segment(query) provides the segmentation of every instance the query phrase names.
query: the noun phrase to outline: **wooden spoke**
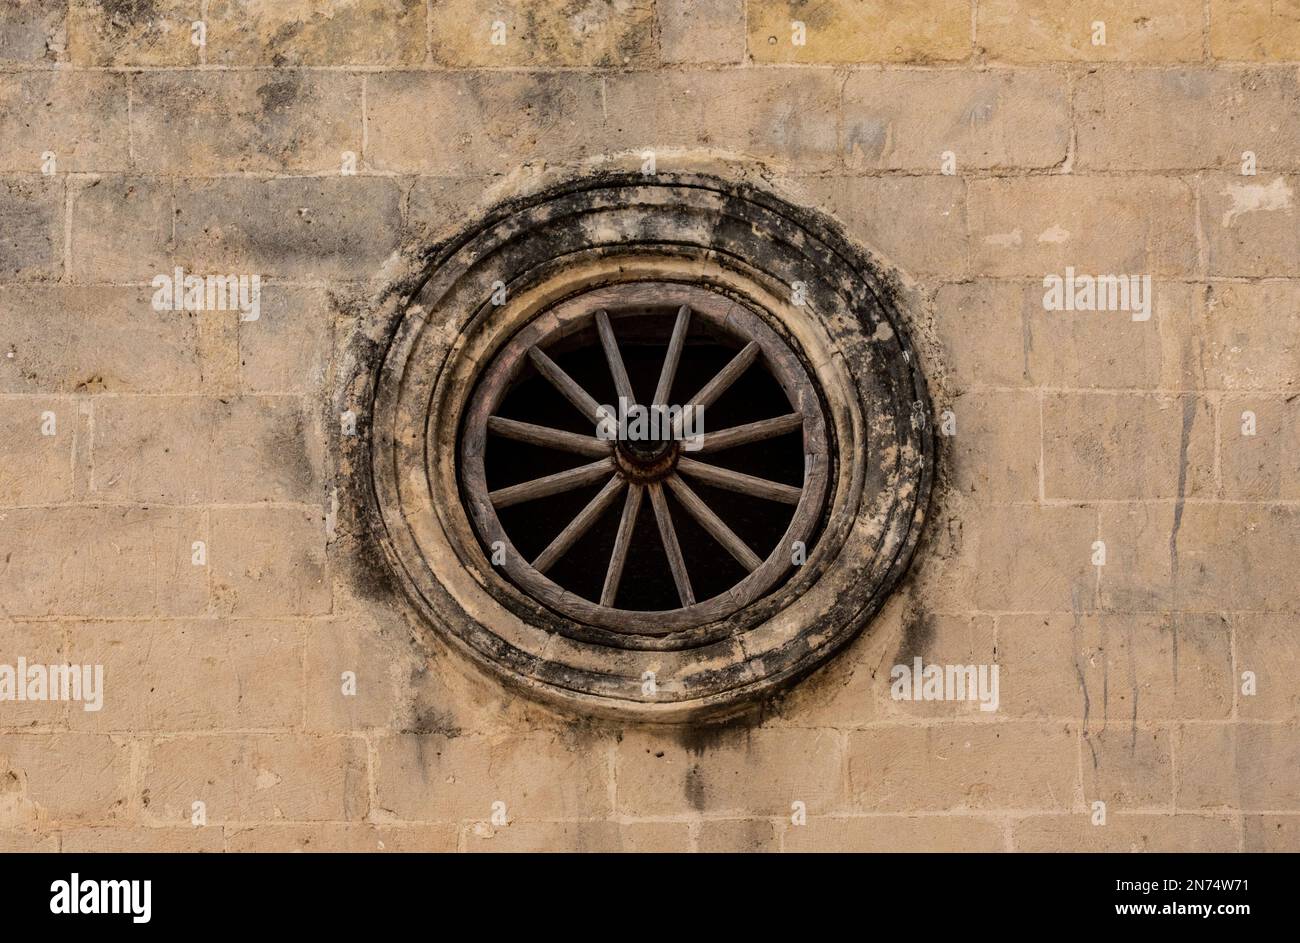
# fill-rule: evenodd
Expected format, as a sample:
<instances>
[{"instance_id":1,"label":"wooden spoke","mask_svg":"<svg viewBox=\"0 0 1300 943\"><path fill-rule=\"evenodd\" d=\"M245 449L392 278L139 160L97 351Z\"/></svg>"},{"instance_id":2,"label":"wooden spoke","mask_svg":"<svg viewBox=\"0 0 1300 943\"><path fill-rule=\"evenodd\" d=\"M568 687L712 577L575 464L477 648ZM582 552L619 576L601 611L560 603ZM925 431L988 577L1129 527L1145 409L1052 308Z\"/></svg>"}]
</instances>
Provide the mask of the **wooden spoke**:
<instances>
[{"instance_id":1,"label":"wooden spoke","mask_svg":"<svg viewBox=\"0 0 1300 943\"><path fill-rule=\"evenodd\" d=\"M606 458L600 461L519 484L489 492L488 497L491 504L498 509L520 503L572 490L598 481L613 470L612 459Z\"/></svg>"},{"instance_id":2,"label":"wooden spoke","mask_svg":"<svg viewBox=\"0 0 1300 943\"><path fill-rule=\"evenodd\" d=\"M614 605L626 561L644 490L642 485L633 483L629 487L620 519L619 526L601 594L600 605L610 607Z\"/></svg>"},{"instance_id":3,"label":"wooden spoke","mask_svg":"<svg viewBox=\"0 0 1300 943\"><path fill-rule=\"evenodd\" d=\"M539 446L594 457L608 455L611 450L611 443L593 436L588 436L496 416L487 418L487 430L506 438Z\"/></svg>"},{"instance_id":4,"label":"wooden spoke","mask_svg":"<svg viewBox=\"0 0 1300 943\"><path fill-rule=\"evenodd\" d=\"M673 430L674 438L680 438L683 423L689 410L702 408L710 405L738 379L756 358L762 349L757 342L751 341L716 375L693 397L683 403L681 413L674 423Z\"/></svg>"},{"instance_id":5,"label":"wooden spoke","mask_svg":"<svg viewBox=\"0 0 1300 943\"><path fill-rule=\"evenodd\" d=\"M561 368L539 348L535 346L528 350L528 355L538 370L590 421L599 423L603 412L597 402Z\"/></svg>"},{"instance_id":6,"label":"wooden spoke","mask_svg":"<svg viewBox=\"0 0 1300 943\"><path fill-rule=\"evenodd\" d=\"M652 506L654 511L663 545L682 606L687 607L695 604L695 599L662 486L658 481L648 485Z\"/></svg>"},{"instance_id":7,"label":"wooden spoke","mask_svg":"<svg viewBox=\"0 0 1300 943\"><path fill-rule=\"evenodd\" d=\"M801 489L719 467L705 464L684 457L679 460L678 471L691 476L707 484L759 498L790 504L798 504L802 493Z\"/></svg>"},{"instance_id":8,"label":"wooden spoke","mask_svg":"<svg viewBox=\"0 0 1300 943\"><path fill-rule=\"evenodd\" d=\"M603 309L596 312L595 318L601 343L613 377L618 395L626 400L629 406L634 405L636 401L628 375L615 338L607 312Z\"/></svg>"},{"instance_id":9,"label":"wooden spoke","mask_svg":"<svg viewBox=\"0 0 1300 943\"><path fill-rule=\"evenodd\" d=\"M615 475L603 488L554 539L536 559L532 565L538 572L545 573L580 537L584 535L614 501L624 484L623 480Z\"/></svg>"},{"instance_id":10,"label":"wooden spoke","mask_svg":"<svg viewBox=\"0 0 1300 943\"><path fill-rule=\"evenodd\" d=\"M803 416L799 412L790 414L704 434L700 452L704 453L718 451L740 445L772 438L802 428Z\"/></svg>"},{"instance_id":11,"label":"wooden spoke","mask_svg":"<svg viewBox=\"0 0 1300 943\"><path fill-rule=\"evenodd\" d=\"M652 403L661 406L667 405L676 371L679 363L689 324L691 312L688 306L682 305L678 311Z\"/></svg>"},{"instance_id":12,"label":"wooden spoke","mask_svg":"<svg viewBox=\"0 0 1300 943\"><path fill-rule=\"evenodd\" d=\"M748 571L752 572L760 566L762 561L689 487L678 475L674 474L667 479L667 484L687 511Z\"/></svg>"}]
</instances>

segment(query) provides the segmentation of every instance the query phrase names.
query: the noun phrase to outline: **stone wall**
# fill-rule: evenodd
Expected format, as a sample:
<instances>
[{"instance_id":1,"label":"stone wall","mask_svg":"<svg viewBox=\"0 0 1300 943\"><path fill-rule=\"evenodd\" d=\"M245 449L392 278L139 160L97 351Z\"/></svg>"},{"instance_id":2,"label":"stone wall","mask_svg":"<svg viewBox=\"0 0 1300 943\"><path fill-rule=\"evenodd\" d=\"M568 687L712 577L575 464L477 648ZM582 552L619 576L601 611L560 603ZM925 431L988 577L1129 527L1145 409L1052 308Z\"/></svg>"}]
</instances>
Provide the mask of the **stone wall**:
<instances>
[{"instance_id":1,"label":"stone wall","mask_svg":"<svg viewBox=\"0 0 1300 943\"><path fill-rule=\"evenodd\" d=\"M1273 0L916 0L910 3L766 0L338 0L3 0L0 28L0 661L103 665L103 710L68 701L0 701L0 849L343 850L1300 849L1300 594L1293 571L1300 534L1300 224L1300 6ZM698 169L745 177L831 215L897 273L939 411L941 478L912 576L868 630L841 657L782 697L724 725L649 729L573 718L515 696L435 643L416 645L408 609L356 521L336 443L341 378L434 244L499 199L593 168L641 166L650 150L659 170ZM892 698L891 669L914 660L1000 666L1000 709ZM1151 313L1044 310L1044 276L1067 273L1151 276ZM183 273L259 275L260 317L229 310L155 310L153 279Z\"/></svg>"}]
</instances>

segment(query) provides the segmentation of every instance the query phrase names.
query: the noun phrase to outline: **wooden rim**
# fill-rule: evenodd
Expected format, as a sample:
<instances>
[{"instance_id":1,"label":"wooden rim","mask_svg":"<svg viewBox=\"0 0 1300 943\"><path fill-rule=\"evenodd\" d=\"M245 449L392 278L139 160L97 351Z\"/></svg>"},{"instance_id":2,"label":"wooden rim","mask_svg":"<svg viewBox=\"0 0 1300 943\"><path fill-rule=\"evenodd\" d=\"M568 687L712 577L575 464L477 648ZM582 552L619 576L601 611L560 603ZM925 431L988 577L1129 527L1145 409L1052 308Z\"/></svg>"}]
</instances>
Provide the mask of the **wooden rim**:
<instances>
[{"instance_id":1,"label":"wooden rim","mask_svg":"<svg viewBox=\"0 0 1300 943\"><path fill-rule=\"evenodd\" d=\"M726 429L704 432L696 458L683 453L680 422L655 459L643 461L620 440L598 436L606 411L545 352L556 341L593 326L617 393L635 403L618 340L619 326L664 302L664 286L643 282L606 287L572 298L539 316L508 340L484 370L469 403L461 436L460 469L466 505L491 563L495 549L500 571L536 601L571 619L624 634L663 636L725 618L778 587L792 566L796 542L809 548L822 512L828 478L826 423L816 387L796 352L755 314L729 298L704 291L678 307L652 403L667 407L709 406L749 370L766 369L789 399L790 412ZM638 526L658 535L681 605L674 609L649 611L616 608L614 604L633 535ZM532 561L518 551L497 514L500 508L537 501L597 483L603 487ZM688 479L795 509L782 538L761 557L736 534L692 488ZM590 437L494 415L526 363L531 365L593 425ZM747 574L722 593L698 601L666 497L668 492L717 544L743 567ZM578 543L597 521L621 503L618 528L598 599L584 599L553 581L546 572ZM711 464L711 454L736 445L761 441L799 429L803 431L804 477L799 488ZM568 470L491 491L487 486L484 449L491 435L570 452L578 463ZM693 320L701 320L743 345L729 363L684 404L667 402L681 359L692 354L684 339ZM640 514L647 496L653 514Z\"/></svg>"}]
</instances>

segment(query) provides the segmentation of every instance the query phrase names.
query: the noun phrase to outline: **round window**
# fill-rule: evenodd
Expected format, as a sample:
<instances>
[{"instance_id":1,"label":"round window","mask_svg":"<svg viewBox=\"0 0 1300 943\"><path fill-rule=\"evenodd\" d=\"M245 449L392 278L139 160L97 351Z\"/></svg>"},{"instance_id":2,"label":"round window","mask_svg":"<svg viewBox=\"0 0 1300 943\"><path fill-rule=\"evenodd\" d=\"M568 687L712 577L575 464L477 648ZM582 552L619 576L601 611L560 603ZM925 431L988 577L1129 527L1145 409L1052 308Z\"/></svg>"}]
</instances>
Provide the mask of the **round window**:
<instances>
[{"instance_id":1,"label":"round window","mask_svg":"<svg viewBox=\"0 0 1300 943\"><path fill-rule=\"evenodd\" d=\"M439 251L400 320L373 386L369 445L379 537L424 622L470 656L531 693L591 711L671 721L722 712L799 677L827 658L866 624L908 563L928 495L933 455L924 380L888 294L867 258L824 220L759 191L706 177L611 177L564 186L499 210Z\"/></svg>"}]
</instances>

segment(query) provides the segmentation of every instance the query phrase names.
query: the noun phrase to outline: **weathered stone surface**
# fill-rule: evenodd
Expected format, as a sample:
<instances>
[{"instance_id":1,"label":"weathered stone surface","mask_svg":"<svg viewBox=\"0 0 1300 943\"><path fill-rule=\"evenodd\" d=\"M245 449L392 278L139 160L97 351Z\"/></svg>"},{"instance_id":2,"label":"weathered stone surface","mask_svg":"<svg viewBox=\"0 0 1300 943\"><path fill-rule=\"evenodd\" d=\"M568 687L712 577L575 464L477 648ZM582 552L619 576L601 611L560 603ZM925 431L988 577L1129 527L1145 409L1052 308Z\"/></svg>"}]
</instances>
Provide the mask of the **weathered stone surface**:
<instances>
[{"instance_id":1,"label":"weathered stone surface","mask_svg":"<svg viewBox=\"0 0 1300 943\"><path fill-rule=\"evenodd\" d=\"M1214 417L1207 402L1196 397L1099 393L1048 393L1043 400L1044 495L1048 498L1079 499L1095 498L1124 499L1202 497L1214 492Z\"/></svg>"},{"instance_id":2,"label":"weathered stone surface","mask_svg":"<svg viewBox=\"0 0 1300 943\"><path fill-rule=\"evenodd\" d=\"M210 620L76 623L70 627L69 659L72 663L104 666L104 706L95 712L72 703L68 721L70 728L109 732L143 730L165 732L218 730L236 728L290 728L298 725L302 715L302 694L296 682L302 671L302 626L292 621L274 622Z\"/></svg>"},{"instance_id":3,"label":"weathered stone surface","mask_svg":"<svg viewBox=\"0 0 1300 943\"><path fill-rule=\"evenodd\" d=\"M1236 822L1225 816L1178 814L1132 814L1120 812L1108 815L1105 825L1093 825L1089 814L1066 816L1045 816L1022 819L1014 827L1013 839L1015 851L1044 852L1065 847L1072 851L1105 852L1230 852L1238 850L1239 830Z\"/></svg>"},{"instance_id":4,"label":"weathered stone surface","mask_svg":"<svg viewBox=\"0 0 1300 943\"><path fill-rule=\"evenodd\" d=\"M506 172L524 162L580 159L603 150L604 103L599 79L580 72L518 72L474 71L459 73L387 73L367 80L367 161L380 171L457 175Z\"/></svg>"},{"instance_id":5,"label":"weathered stone surface","mask_svg":"<svg viewBox=\"0 0 1300 943\"><path fill-rule=\"evenodd\" d=\"M194 802L204 802L207 824L270 822L281 819L302 822L356 822L365 818L369 806L366 790L366 747L361 739L345 737L311 737L298 735L230 734L160 739L148 745L143 763L140 799L146 821L154 825L174 825L191 822Z\"/></svg>"},{"instance_id":6,"label":"weathered stone surface","mask_svg":"<svg viewBox=\"0 0 1300 943\"><path fill-rule=\"evenodd\" d=\"M43 177L18 176L0 180L0 279L53 279L59 276L64 261L62 231L64 220L64 183L60 180Z\"/></svg>"},{"instance_id":7,"label":"weathered stone surface","mask_svg":"<svg viewBox=\"0 0 1300 943\"><path fill-rule=\"evenodd\" d=\"M1067 265L1082 275L1189 275L1197 266L1193 186L1176 177L1092 177L1068 175L975 180L968 187L972 264L974 274L1042 277L1050 273L1064 277Z\"/></svg>"},{"instance_id":8,"label":"weathered stone surface","mask_svg":"<svg viewBox=\"0 0 1300 943\"><path fill-rule=\"evenodd\" d=\"M852 733L848 737L849 796L852 807L878 812L961 811L1034 808L1067 810L1071 805L1078 773L1078 730L1067 724L995 723L970 723L933 726L885 726Z\"/></svg>"},{"instance_id":9,"label":"weathered stone surface","mask_svg":"<svg viewBox=\"0 0 1300 943\"><path fill-rule=\"evenodd\" d=\"M66 57L66 30L67 0L25 0L20 3L11 3L0 6L0 64L51 64Z\"/></svg>"},{"instance_id":10,"label":"weathered stone surface","mask_svg":"<svg viewBox=\"0 0 1300 943\"><path fill-rule=\"evenodd\" d=\"M809 814L827 811L842 804L841 759L843 746L837 733L826 729L811 735L791 730L757 730L749 736L728 737L725 733L695 741L676 742L652 733L627 733L617 747L616 775L623 786L618 792L618 812L646 816L707 812L713 814L789 815L792 802L803 802ZM744 770L755 761L772 772L758 783L746 779Z\"/></svg>"},{"instance_id":11,"label":"weathered stone surface","mask_svg":"<svg viewBox=\"0 0 1300 943\"><path fill-rule=\"evenodd\" d=\"M1186 170L1212 168L1235 172L1242 166L1244 152L1252 153L1262 173L1300 168L1300 78L1292 68L1219 70L1179 69L1096 70L1083 78L1076 93L1075 107L1078 111L1078 165L1083 170Z\"/></svg>"},{"instance_id":12,"label":"weathered stone surface","mask_svg":"<svg viewBox=\"0 0 1300 943\"><path fill-rule=\"evenodd\" d=\"M1199 186L1201 226L1207 245L1206 251L1210 273L1217 276L1256 277L1300 275L1300 229L1297 225L1296 189L1299 177L1262 173L1254 177L1208 174L1201 177Z\"/></svg>"},{"instance_id":13,"label":"weathered stone surface","mask_svg":"<svg viewBox=\"0 0 1300 943\"><path fill-rule=\"evenodd\" d=\"M406 734L385 738L376 745L376 814L381 820L428 821L469 821L489 824L495 811L502 811L508 821L533 821L550 818L602 817L611 813L608 752L611 746L597 738L584 737L576 742L541 733L500 738L450 737L438 734Z\"/></svg>"},{"instance_id":14,"label":"weathered stone surface","mask_svg":"<svg viewBox=\"0 0 1300 943\"><path fill-rule=\"evenodd\" d=\"M1225 618L1214 614L1107 614L1079 614L1005 615L998 618L998 655L1002 708L1008 715L1044 718L1082 718L1089 734L1111 731L1118 735L1132 734L1135 724L1179 719L1226 720L1233 707L1232 628ZM1073 675L1073 684L1063 683Z\"/></svg>"},{"instance_id":15,"label":"weathered stone surface","mask_svg":"<svg viewBox=\"0 0 1300 943\"><path fill-rule=\"evenodd\" d=\"M7 564L0 576L0 589L10 616L41 616L58 615L115 617L182 616L201 614L208 606L207 570L192 563L194 541L204 539L202 512L167 508L90 506L2 510L4 527L0 529L0 556Z\"/></svg>"},{"instance_id":16,"label":"weathered stone surface","mask_svg":"<svg viewBox=\"0 0 1300 943\"><path fill-rule=\"evenodd\" d=\"M1300 755L1300 729L1293 725L1242 723L1190 724L1179 727L1177 732L1178 780L1176 800L1179 807L1188 809L1229 807L1249 811L1300 811L1300 782L1294 774Z\"/></svg>"},{"instance_id":17,"label":"weathered stone surface","mask_svg":"<svg viewBox=\"0 0 1300 943\"><path fill-rule=\"evenodd\" d=\"M330 611L331 595L326 569L324 512L290 507L240 508L218 508L210 512L211 531L210 558L213 604L219 612L241 617L317 615Z\"/></svg>"},{"instance_id":18,"label":"weathered stone surface","mask_svg":"<svg viewBox=\"0 0 1300 943\"><path fill-rule=\"evenodd\" d=\"M359 156L362 150L361 76L333 72L285 70L219 72L215 75L195 72L153 72L135 76L132 87L132 132L140 171L158 174L227 174L244 171L340 172L345 151Z\"/></svg>"},{"instance_id":19,"label":"weathered stone surface","mask_svg":"<svg viewBox=\"0 0 1300 943\"><path fill-rule=\"evenodd\" d=\"M971 15L968 0L915 0L903 16L895 6L875 0L864 3L841 0L816 5L793 0L749 0L747 9L749 55L759 62L849 63L856 62L927 62L966 59L971 53Z\"/></svg>"},{"instance_id":20,"label":"weathered stone surface","mask_svg":"<svg viewBox=\"0 0 1300 943\"><path fill-rule=\"evenodd\" d=\"M400 221L400 192L392 180L376 177L349 176L320 178L285 178L250 181L228 178L189 182L176 197L174 261L190 272L312 278L362 276L378 269L396 247Z\"/></svg>"},{"instance_id":21,"label":"weathered stone surface","mask_svg":"<svg viewBox=\"0 0 1300 943\"><path fill-rule=\"evenodd\" d=\"M1069 141L1069 97L1063 76L1026 70L954 74L945 70L876 72L852 71L843 89L843 149L848 166L857 169L900 169L938 172L948 152L958 173L976 169L1053 167L1065 160Z\"/></svg>"},{"instance_id":22,"label":"weathered stone surface","mask_svg":"<svg viewBox=\"0 0 1300 943\"><path fill-rule=\"evenodd\" d=\"M1078 0L982 0L977 5L976 42L993 59L1015 62L1090 61L1176 62L1200 60L1202 53L1202 3L1198 0L1157 0L1137 10L1122 0L1085 1ZM1098 24L1104 24L1104 33L1098 31Z\"/></svg>"},{"instance_id":23,"label":"weathered stone surface","mask_svg":"<svg viewBox=\"0 0 1300 943\"><path fill-rule=\"evenodd\" d=\"M658 19L659 43L663 61L669 63L735 63L741 61L745 53L745 0L658 0L655 6Z\"/></svg>"},{"instance_id":24,"label":"weathered stone surface","mask_svg":"<svg viewBox=\"0 0 1300 943\"><path fill-rule=\"evenodd\" d=\"M342 0L30 0L0 3L0 663L92 664L106 672L102 710L63 701L0 701L0 851L1299 851L1300 596L1292 570L1300 524L1300 241L1295 192L1300 173L1300 17L1293 4L1263 0L978 0L616 0ZM366 432L365 392L397 309L434 251L504 200L595 170L644 168L653 155L655 178L698 170L749 181L830 217L882 263L877 295L899 306L930 381L937 479L911 577L836 658L789 690L720 725L650 726L591 720L544 706L469 663L425 627L368 530L363 463L338 414L351 406ZM892 668L924 664L998 666L998 710L968 700L895 700ZM259 316L154 305L155 277L183 274L260 277ZM1049 310L1045 276L1151 276L1149 319L1125 310ZM1107 802L1106 825L1091 824L1095 800ZM427 311L435 333L455 311Z\"/></svg>"},{"instance_id":25,"label":"weathered stone surface","mask_svg":"<svg viewBox=\"0 0 1300 943\"><path fill-rule=\"evenodd\" d=\"M33 72L7 76L0 83L0 171L24 173L49 172L100 172L129 170L130 159L127 82L123 76L101 73L58 72Z\"/></svg>"},{"instance_id":26,"label":"weathered stone surface","mask_svg":"<svg viewBox=\"0 0 1300 943\"><path fill-rule=\"evenodd\" d=\"M359 0L324 5L307 0L211 0L207 5L208 40L207 62L224 65L395 66L423 63L426 49L425 22L426 4L418 0Z\"/></svg>"},{"instance_id":27,"label":"weathered stone surface","mask_svg":"<svg viewBox=\"0 0 1300 943\"><path fill-rule=\"evenodd\" d=\"M69 57L76 66L169 66L198 64L202 56L192 25L199 19L200 8L187 0L123 0L119 2L102 2L98 0L69 0L67 29Z\"/></svg>"},{"instance_id":28,"label":"weathered stone surface","mask_svg":"<svg viewBox=\"0 0 1300 943\"><path fill-rule=\"evenodd\" d=\"M626 73L609 77L605 82L604 111L609 145L612 150L653 151L658 149L703 148L743 153L784 166L792 162L808 169L831 168L837 163L837 123L826 119L827 112L834 109L840 95L834 76L821 69L744 70L740 69ZM725 107L724 102L746 101L745 109ZM665 154L664 170L671 166Z\"/></svg>"},{"instance_id":29,"label":"weathered stone surface","mask_svg":"<svg viewBox=\"0 0 1300 943\"><path fill-rule=\"evenodd\" d=\"M452 67L515 66L570 67L574 66L625 67L650 62L653 55L654 6L649 0L564 0L549 4L528 3L523 0L444 0L431 7L430 34L433 61Z\"/></svg>"},{"instance_id":30,"label":"weathered stone surface","mask_svg":"<svg viewBox=\"0 0 1300 943\"><path fill-rule=\"evenodd\" d=\"M1291 6L1258 0L1211 0L1209 23L1210 52L1214 57L1231 60L1252 60L1257 61L1300 60L1300 19Z\"/></svg>"}]
</instances>

